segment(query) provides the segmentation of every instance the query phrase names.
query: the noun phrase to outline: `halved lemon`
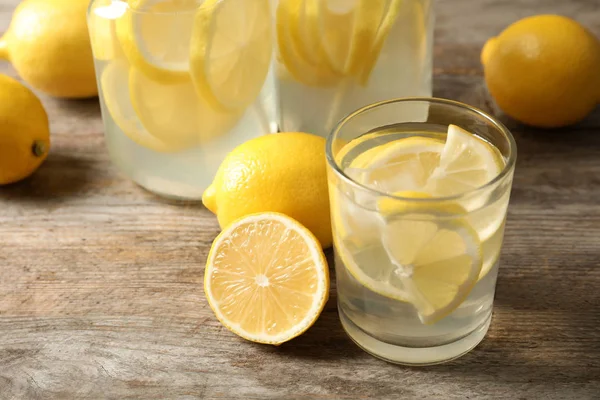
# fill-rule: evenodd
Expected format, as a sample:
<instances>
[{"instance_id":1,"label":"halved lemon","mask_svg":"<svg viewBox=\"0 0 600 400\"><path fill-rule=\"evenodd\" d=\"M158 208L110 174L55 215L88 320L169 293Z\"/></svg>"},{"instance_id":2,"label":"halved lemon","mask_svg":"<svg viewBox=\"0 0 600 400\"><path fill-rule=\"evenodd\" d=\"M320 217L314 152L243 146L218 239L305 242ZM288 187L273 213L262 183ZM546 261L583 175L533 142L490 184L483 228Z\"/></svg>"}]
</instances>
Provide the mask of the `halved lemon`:
<instances>
[{"instance_id":1,"label":"halved lemon","mask_svg":"<svg viewBox=\"0 0 600 400\"><path fill-rule=\"evenodd\" d=\"M122 48L127 58L132 65L153 80L163 83L173 83L180 82L190 79L189 70L189 48L193 30L195 10L198 6L196 0L133 0L128 3L129 7L124 15L116 21L116 32Z\"/></svg>"},{"instance_id":2,"label":"halved lemon","mask_svg":"<svg viewBox=\"0 0 600 400\"><path fill-rule=\"evenodd\" d=\"M301 334L314 324L323 309L328 298L329 284L328 267L319 242L304 226L287 216L276 213L262 213L244 217L234 222L222 231L213 243L206 264L204 288L208 303L221 323L234 333L250 341L278 345Z\"/></svg>"},{"instance_id":3,"label":"halved lemon","mask_svg":"<svg viewBox=\"0 0 600 400\"><path fill-rule=\"evenodd\" d=\"M271 17L269 0L206 0L197 11L190 43L190 58L191 74L199 95L207 100L215 109L228 110L237 110L244 109L254 102L262 88L271 64L272 50Z\"/></svg>"},{"instance_id":4,"label":"halved lemon","mask_svg":"<svg viewBox=\"0 0 600 400\"><path fill-rule=\"evenodd\" d=\"M179 143L164 141L150 134L146 130L141 124L131 103L129 92L129 65L124 61L114 61L104 68L100 78L101 94L107 109L117 126L132 140L139 145L158 152L174 152L181 149Z\"/></svg>"}]
</instances>

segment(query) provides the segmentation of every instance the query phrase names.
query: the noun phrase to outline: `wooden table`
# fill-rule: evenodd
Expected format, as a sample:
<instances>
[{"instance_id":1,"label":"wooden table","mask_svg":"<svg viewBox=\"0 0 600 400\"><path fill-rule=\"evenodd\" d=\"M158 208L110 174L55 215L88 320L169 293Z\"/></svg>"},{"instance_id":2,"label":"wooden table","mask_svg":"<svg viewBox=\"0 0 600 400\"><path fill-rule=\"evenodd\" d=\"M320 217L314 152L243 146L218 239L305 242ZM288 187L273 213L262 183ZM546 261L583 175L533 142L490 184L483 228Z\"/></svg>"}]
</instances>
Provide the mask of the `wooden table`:
<instances>
[{"instance_id":1,"label":"wooden table","mask_svg":"<svg viewBox=\"0 0 600 400\"><path fill-rule=\"evenodd\" d=\"M600 36L600 4L595 0L523 0L510 2L457 0L438 2L435 55L435 95L464 101L497 114L516 135L519 151L492 326L483 343L465 357L445 365L419 369L391 365L365 354L348 339L338 321L335 286L319 322L301 337L278 348L249 343L233 335L217 322L205 300L202 288L204 264L211 241L219 231L214 216L200 205L168 203L144 191L120 174L107 157L98 100L62 101L41 96L51 119L53 150L46 163L30 180L0 189L0 399L157 399L161 398L242 399L600 399L600 111L572 128L552 131L528 129L502 116L487 96L478 59L482 42L519 17L540 13L558 13L575 17ZM0 32L5 30L18 0L0 0ZM11 66L0 62L0 72L16 76Z\"/></svg>"}]
</instances>

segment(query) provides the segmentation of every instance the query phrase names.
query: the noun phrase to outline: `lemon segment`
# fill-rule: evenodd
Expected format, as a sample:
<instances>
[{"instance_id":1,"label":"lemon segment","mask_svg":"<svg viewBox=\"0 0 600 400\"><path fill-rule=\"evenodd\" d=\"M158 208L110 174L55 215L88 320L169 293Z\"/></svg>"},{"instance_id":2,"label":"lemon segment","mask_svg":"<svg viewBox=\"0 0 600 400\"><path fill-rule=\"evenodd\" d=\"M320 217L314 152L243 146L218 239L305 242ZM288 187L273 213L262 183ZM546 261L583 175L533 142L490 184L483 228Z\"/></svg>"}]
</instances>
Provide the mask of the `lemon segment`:
<instances>
[{"instance_id":1,"label":"lemon segment","mask_svg":"<svg viewBox=\"0 0 600 400\"><path fill-rule=\"evenodd\" d=\"M139 145L154 151L161 152L172 152L180 150L179 145L161 140L148 133L140 123L130 99L129 90L129 66L123 61L114 61L107 66L102 73L100 80L100 84L103 98L109 113L116 124L126 136Z\"/></svg>"},{"instance_id":2,"label":"lemon segment","mask_svg":"<svg viewBox=\"0 0 600 400\"><path fill-rule=\"evenodd\" d=\"M422 321L426 323L433 323L451 313L464 301L477 281L482 267L482 251L477 233L463 220L458 219L447 221L432 218L428 220L419 214L409 214L388 223L384 229L383 242L388 255L396 267L388 279L391 286L399 288L416 308Z\"/></svg>"},{"instance_id":3,"label":"lemon segment","mask_svg":"<svg viewBox=\"0 0 600 400\"><path fill-rule=\"evenodd\" d=\"M261 90L270 67L272 52L271 19L269 0L207 0L196 12L190 46L190 62L192 78L199 96L203 97L215 109L228 111L244 109L254 102Z\"/></svg>"},{"instance_id":4,"label":"lemon segment","mask_svg":"<svg viewBox=\"0 0 600 400\"><path fill-rule=\"evenodd\" d=\"M278 345L300 335L314 324L323 309L328 298L329 286L329 276L327 263L318 241L306 228L296 221L282 214L274 213L263 213L248 216L234 222L219 235L213 243L206 263L204 289L208 303L221 323L235 334L254 342Z\"/></svg>"}]
</instances>

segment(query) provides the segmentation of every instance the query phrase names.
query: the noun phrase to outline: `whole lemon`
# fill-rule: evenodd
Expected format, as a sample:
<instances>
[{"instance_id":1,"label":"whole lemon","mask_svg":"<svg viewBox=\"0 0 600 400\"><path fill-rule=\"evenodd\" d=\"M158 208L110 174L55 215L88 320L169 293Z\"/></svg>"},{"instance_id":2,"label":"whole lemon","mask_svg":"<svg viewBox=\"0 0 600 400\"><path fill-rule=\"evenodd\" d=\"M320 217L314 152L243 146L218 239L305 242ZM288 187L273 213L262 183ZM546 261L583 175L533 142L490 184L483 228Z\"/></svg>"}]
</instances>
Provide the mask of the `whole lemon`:
<instances>
[{"instance_id":1,"label":"whole lemon","mask_svg":"<svg viewBox=\"0 0 600 400\"><path fill-rule=\"evenodd\" d=\"M294 218L311 231L325 248L331 245L332 239L326 169L325 140L321 137L305 133L292 132L266 135L248 141L235 148L221 164L213 182L203 194L203 203L211 211L217 215L220 226L224 228L233 221L245 215L261 212L279 212Z\"/></svg>"},{"instance_id":2,"label":"whole lemon","mask_svg":"<svg viewBox=\"0 0 600 400\"><path fill-rule=\"evenodd\" d=\"M0 40L0 59L8 59L23 79L33 87L52 96L70 98L82 98L96 96L97 91L92 54L86 19L86 11L90 0L25 0L19 4L15 11L8 31Z\"/></svg>"},{"instance_id":3,"label":"whole lemon","mask_svg":"<svg viewBox=\"0 0 600 400\"><path fill-rule=\"evenodd\" d=\"M491 38L484 46L481 57L488 89L501 109L510 116L526 124L541 127L553 128L565 126L578 122L591 112L600 101L600 42L595 36L574 20L559 15L540 15L522 19L509 26L497 37Z\"/></svg>"},{"instance_id":4,"label":"whole lemon","mask_svg":"<svg viewBox=\"0 0 600 400\"><path fill-rule=\"evenodd\" d=\"M50 148L49 127L48 117L40 101L33 92L17 81L7 76L0 74L0 185L11 183L24 179L35 171L45 159Z\"/></svg>"}]
</instances>

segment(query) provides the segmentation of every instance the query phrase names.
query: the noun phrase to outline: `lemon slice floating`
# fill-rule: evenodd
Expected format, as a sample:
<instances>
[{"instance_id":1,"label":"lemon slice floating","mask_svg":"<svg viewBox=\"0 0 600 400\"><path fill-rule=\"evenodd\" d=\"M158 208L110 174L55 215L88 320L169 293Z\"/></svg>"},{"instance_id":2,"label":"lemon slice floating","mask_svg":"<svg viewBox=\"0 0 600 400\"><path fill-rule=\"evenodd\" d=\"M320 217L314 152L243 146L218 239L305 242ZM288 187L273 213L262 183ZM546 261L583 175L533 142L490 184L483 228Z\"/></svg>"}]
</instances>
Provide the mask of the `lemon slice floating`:
<instances>
[{"instance_id":1,"label":"lemon slice floating","mask_svg":"<svg viewBox=\"0 0 600 400\"><path fill-rule=\"evenodd\" d=\"M271 19L269 0L206 0L196 12L190 46L190 56L191 74L198 94L209 102L216 110L239 110L245 108L255 101L260 92L270 67L272 52Z\"/></svg>"},{"instance_id":2,"label":"lemon slice floating","mask_svg":"<svg viewBox=\"0 0 600 400\"><path fill-rule=\"evenodd\" d=\"M131 68L129 74L129 88L132 106L145 129L158 139L179 149L190 148L225 134L229 130L238 122L243 113L223 112L212 109L206 101L198 97L193 83L189 80L177 83L165 84L154 81L135 68Z\"/></svg>"},{"instance_id":3,"label":"lemon slice floating","mask_svg":"<svg viewBox=\"0 0 600 400\"><path fill-rule=\"evenodd\" d=\"M127 10L127 4L122 2L118 2L111 0L94 1L88 17L88 24L93 54L96 59L104 61L109 61L118 58L122 55L122 51L116 35L115 20L123 16Z\"/></svg>"},{"instance_id":4,"label":"lemon slice floating","mask_svg":"<svg viewBox=\"0 0 600 400\"><path fill-rule=\"evenodd\" d=\"M158 152L174 152L180 150L180 146L176 143L161 140L147 132L141 124L131 103L129 93L129 66L123 61L114 61L107 66L102 73L100 80L100 84L102 89L101 95L112 118L120 129L132 140L139 145Z\"/></svg>"},{"instance_id":5,"label":"lemon slice floating","mask_svg":"<svg viewBox=\"0 0 600 400\"><path fill-rule=\"evenodd\" d=\"M303 20L304 4L302 0L282 0L279 4L276 17L277 23L277 36L279 47L279 55L283 64L294 79L308 86L327 87L337 84L341 77L330 69L318 55L312 55L316 48L309 48L312 39L306 40L302 31L307 24L312 25L316 24L314 14L306 14L311 16L311 20ZM315 41L320 43L320 38Z\"/></svg>"},{"instance_id":6,"label":"lemon slice floating","mask_svg":"<svg viewBox=\"0 0 600 400\"><path fill-rule=\"evenodd\" d=\"M364 85L379 56L384 43L399 14L401 0L392 0L391 3L385 0L281 0L277 10L277 28L280 58L289 72L296 80L307 85L324 87L334 85L346 78L354 76Z\"/></svg>"},{"instance_id":7,"label":"lemon slice floating","mask_svg":"<svg viewBox=\"0 0 600 400\"><path fill-rule=\"evenodd\" d=\"M173 83L180 82L190 79L189 70L189 57L190 41L194 26L194 16L197 5L196 0L130 0L128 8L123 16L116 20L116 33L122 48L130 64L155 81L163 83Z\"/></svg>"},{"instance_id":8,"label":"lemon slice floating","mask_svg":"<svg viewBox=\"0 0 600 400\"><path fill-rule=\"evenodd\" d=\"M427 191L439 196L449 196L464 193L481 186L490 181L498 175L502 169L503 165L501 157L498 151L485 141L477 139L470 133L455 125L449 125L446 143L442 152L439 165L430 176Z\"/></svg>"},{"instance_id":9,"label":"lemon slice floating","mask_svg":"<svg viewBox=\"0 0 600 400\"><path fill-rule=\"evenodd\" d=\"M208 257L205 273L204 290L210 306L221 323L234 333L250 341L278 345L303 333L314 323L323 309L328 297L329 284L328 267L319 242L309 231L295 220L278 213L262 213L245 217L230 224L214 241Z\"/></svg>"}]
</instances>

